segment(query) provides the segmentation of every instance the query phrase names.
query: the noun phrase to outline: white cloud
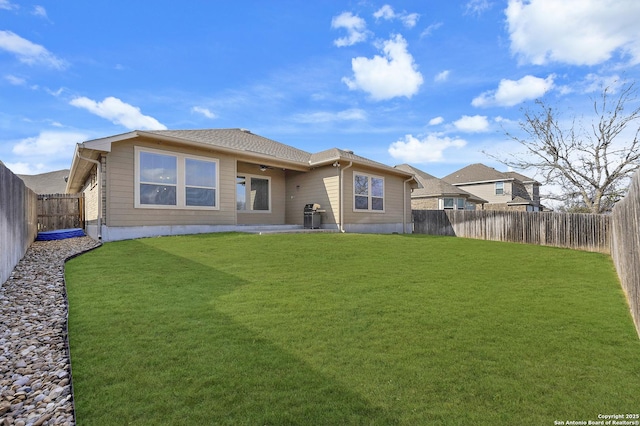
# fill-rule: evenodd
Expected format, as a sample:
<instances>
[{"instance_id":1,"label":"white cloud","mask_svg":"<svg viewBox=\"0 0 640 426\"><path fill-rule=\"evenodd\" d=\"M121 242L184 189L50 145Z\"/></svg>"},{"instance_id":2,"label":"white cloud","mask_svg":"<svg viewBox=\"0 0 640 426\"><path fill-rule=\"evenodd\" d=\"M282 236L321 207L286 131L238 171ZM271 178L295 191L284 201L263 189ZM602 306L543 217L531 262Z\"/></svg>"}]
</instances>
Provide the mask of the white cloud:
<instances>
[{"instance_id":1,"label":"white cloud","mask_svg":"<svg viewBox=\"0 0 640 426\"><path fill-rule=\"evenodd\" d=\"M635 0L510 0L505 11L511 42L511 50L524 62L542 65L551 62L558 62L576 65L595 65L608 61L616 52L629 56L631 64L640 64L640 27L637 22L640 11L640 2Z\"/></svg>"},{"instance_id":2,"label":"white cloud","mask_svg":"<svg viewBox=\"0 0 640 426\"><path fill-rule=\"evenodd\" d=\"M408 13L404 11L400 13L396 13L390 5L386 4L373 14L376 20L382 19L387 20L399 19L405 27L410 28L415 27L420 16L418 13Z\"/></svg>"},{"instance_id":3,"label":"white cloud","mask_svg":"<svg viewBox=\"0 0 640 426\"><path fill-rule=\"evenodd\" d=\"M601 76L596 74L590 73L585 76L584 81L581 85L583 86L581 92L586 93L601 92L605 88L611 88L610 93L616 93L618 88L622 85L624 81L617 75L605 76Z\"/></svg>"},{"instance_id":4,"label":"white cloud","mask_svg":"<svg viewBox=\"0 0 640 426\"><path fill-rule=\"evenodd\" d=\"M352 59L353 78L343 78L342 81L352 90L362 90L370 94L374 100L385 100L400 96L411 97L417 93L423 82L423 76L418 72L412 56L407 50L407 43L401 35L396 35L391 39L384 42L382 48L385 57L376 55L372 58L358 57Z\"/></svg>"},{"instance_id":5,"label":"white cloud","mask_svg":"<svg viewBox=\"0 0 640 426\"><path fill-rule=\"evenodd\" d=\"M479 16L487 10L491 8L492 4L487 0L471 0L466 3L465 8L465 15L474 15Z\"/></svg>"},{"instance_id":6,"label":"white cloud","mask_svg":"<svg viewBox=\"0 0 640 426\"><path fill-rule=\"evenodd\" d=\"M495 122L500 124L504 126L504 125L508 125L517 124L518 122L517 120L515 121L511 119L505 118L501 116L496 116L494 119Z\"/></svg>"},{"instance_id":7,"label":"white cloud","mask_svg":"<svg viewBox=\"0 0 640 426\"><path fill-rule=\"evenodd\" d=\"M423 38L429 36L436 30L442 26L443 24L442 22L438 22L428 26L420 35L420 38Z\"/></svg>"},{"instance_id":8,"label":"white cloud","mask_svg":"<svg viewBox=\"0 0 640 426\"><path fill-rule=\"evenodd\" d=\"M385 4L385 5L381 7L378 11L376 11L373 15L376 19L380 19L381 18L386 20L390 20L394 18L395 17L395 13L390 5Z\"/></svg>"},{"instance_id":9,"label":"white cloud","mask_svg":"<svg viewBox=\"0 0 640 426\"><path fill-rule=\"evenodd\" d=\"M437 82L443 82L447 80L450 74L450 72L449 70L445 70L439 73L434 77L434 81Z\"/></svg>"},{"instance_id":10,"label":"white cloud","mask_svg":"<svg viewBox=\"0 0 640 426\"><path fill-rule=\"evenodd\" d=\"M366 112L361 109L354 108L336 112L319 112L303 114L299 114L294 117L294 121L305 123L321 123L343 121L354 121L367 120Z\"/></svg>"},{"instance_id":11,"label":"white cloud","mask_svg":"<svg viewBox=\"0 0 640 426\"><path fill-rule=\"evenodd\" d=\"M48 88L44 88L45 91L52 96L57 97L58 97L66 90L64 87L60 87L60 88L54 91L54 90Z\"/></svg>"},{"instance_id":12,"label":"white cloud","mask_svg":"<svg viewBox=\"0 0 640 426\"><path fill-rule=\"evenodd\" d=\"M344 12L332 19L331 27L335 29L343 28L347 30L348 36L334 40L334 44L339 47L351 46L357 43L365 41L367 39L368 33L366 29L366 22L361 18L356 15L354 15L350 12Z\"/></svg>"},{"instance_id":13,"label":"white cloud","mask_svg":"<svg viewBox=\"0 0 640 426\"><path fill-rule=\"evenodd\" d=\"M513 106L525 101L538 98L553 88L555 75L551 74L545 79L528 75L516 81L505 79L501 80L497 90L486 91L472 100L472 105L476 107L503 106Z\"/></svg>"},{"instance_id":14,"label":"white cloud","mask_svg":"<svg viewBox=\"0 0 640 426\"><path fill-rule=\"evenodd\" d=\"M417 163L425 163L442 161L444 157L444 151L450 148L461 148L466 145L466 141L458 138L454 139L434 134L429 134L421 140L411 135L406 135L404 139L395 142L390 145L388 151L391 156L404 162Z\"/></svg>"},{"instance_id":15,"label":"white cloud","mask_svg":"<svg viewBox=\"0 0 640 426\"><path fill-rule=\"evenodd\" d=\"M148 116L142 114L139 108L126 103L115 97L107 97L100 103L85 97L77 97L70 102L71 105L85 109L96 115L109 120L113 123L121 125L131 130L164 130L168 128L152 117Z\"/></svg>"},{"instance_id":16,"label":"white cloud","mask_svg":"<svg viewBox=\"0 0 640 426\"><path fill-rule=\"evenodd\" d=\"M6 80L11 84L17 86L25 85L26 84L26 80L24 78L18 77L11 75L5 75L5 80Z\"/></svg>"},{"instance_id":17,"label":"white cloud","mask_svg":"<svg viewBox=\"0 0 640 426\"><path fill-rule=\"evenodd\" d=\"M218 117L217 116L207 108L196 106L195 106L191 108L191 112L197 113L202 115L210 119L214 119Z\"/></svg>"},{"instance_id":18,"label":"white cloud","mask_svg":"<svg viewBox=\"0 0 640 426\"><path fill-rule=\"evenodd\" d=\"M45 172L46 168L45 164L41 163L34 165L24 162L15 162L13 163L4 163L5 166L15 174L23 174L28 175L39 174Z\"/></svg>"},{"instance_id":19,"label":"white cloud","mask_svg":"<svg viewBox=\"0 0 640 426\"><path fill-rule=\"evenodd\" d=\"M43 131L37 136L23 139L13 146L12 151L14 154L22 156L43 156L54 157L58 155L70 155L73 151L75 144L87 140L88 136L82 132L62 131Z\"/></svg>"},{"instance_id":20,"label":"white cloud","mask_svg":"<svg viewBox=\"0 0 640 426\"><path fill-rule=\"evenodd\" d=\"M40 64L62 70L68 66L67 62L58 58L42 46L25 39L10 31L0 31L0 49L7 51L16 55L21 62L31 65Z\"/></svg>"},{"instance_id":21,"label":"white cloud","mask_svg":"<svg viewBox=\"0 0 640 426\"><path fill-rule=\"evenodd\" d=\"M0 9L7 10L15 10L19 8L19 6L10 2L9 0L0 0Z\"/></svg>"},{"instance_id":22,"label":"white cloud","mask_svg":"<svg viewBox=\"0 0 640 426\"><path fill-rule=\"evenodd\" d=\"M43 6L37 5L35 6L34 6L32 14L39 17L46 18L48 19L47 13L45 8Z\"/></svg>"},{"instance_id":23,"label":"white cloud","mask_svg":"<svg viewBox=\"0 0 640 426\"><path fill-rule=\"evenodd\" d=\"M489 123L487 117L478 115L472 116L463 115L460 119L456 120L453 124L457 130L469 133L475 133L484 132L489 129Z\"/></svg>"},{"instance_id":24,"label":"white cloud","mask_svg":"<svg viewBox=\"0 0 640 426\"><path fill-rule=\"evenodd\" d=\"M412 14L408 14L404 15L400 18L406 28L412 28L416 26L420 16L418 13L410 13Z\"/></svg>"},{"instance_id":25,"label":"white cloud","mask_svg":"<svg viewBox=\"0 0 640 426\"><path fill-rule=\"evenodd\" d=\"M429 125L438 125L443 123L444 122L444 118L440 116L432 118L429 122Z\"/></svg>"}]
</instances>

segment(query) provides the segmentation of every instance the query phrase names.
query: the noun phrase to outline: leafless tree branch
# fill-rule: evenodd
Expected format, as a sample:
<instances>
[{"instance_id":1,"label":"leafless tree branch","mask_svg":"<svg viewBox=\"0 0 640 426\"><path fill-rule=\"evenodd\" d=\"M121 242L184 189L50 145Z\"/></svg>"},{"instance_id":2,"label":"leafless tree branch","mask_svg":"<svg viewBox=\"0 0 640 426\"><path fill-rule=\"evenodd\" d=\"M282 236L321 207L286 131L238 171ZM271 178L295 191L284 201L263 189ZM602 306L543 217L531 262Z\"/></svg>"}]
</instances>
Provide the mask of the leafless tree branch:
<instances>
[{"instance_id":1,"label":"leafless tree branch","mask_svg":"<svg viewBox=\"0 0 640 426\"><path fill-rule=\"evenodd\" d=\"M604 87L598 98L593 100L593 108L596 118L586 130L580 117L573 117L568 127L562 127L561 114L542 100L536 100L533 108L523 109L524 118L519 124L519 133L505 132L508 137L521 145L525 151L505 157L492 154L488 155L509 167L521 170L535 170L537 176L541 177L542 184L559 186L564 189L558 194L546 194L546 198L563 201L567 205L581 206L592 213L603 213L609 211L615 202L624 196L629 178L640 166L640 110L635 82L624 82L616 95L612 86Z\"/></svg>"}]
</instances>

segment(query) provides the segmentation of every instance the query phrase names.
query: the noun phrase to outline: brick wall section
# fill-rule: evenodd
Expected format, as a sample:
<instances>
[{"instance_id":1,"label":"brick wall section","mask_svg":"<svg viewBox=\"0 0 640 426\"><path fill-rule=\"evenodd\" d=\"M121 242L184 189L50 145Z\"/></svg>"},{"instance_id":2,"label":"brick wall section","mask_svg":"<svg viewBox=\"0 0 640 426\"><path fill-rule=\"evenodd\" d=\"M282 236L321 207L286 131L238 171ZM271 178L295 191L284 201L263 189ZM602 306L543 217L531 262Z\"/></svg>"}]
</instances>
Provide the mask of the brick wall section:
<instances>
[{"instance_id":1,"label":"brick wall section","mask_svg":"<svg viewBox=\"0 0 640 426\"><path fill-rule=\"evenodd\" d=\"M411 198L411 206L412 210L436 210L439 208L438 203L438 198Z\"/></svg>"}]
</instances>

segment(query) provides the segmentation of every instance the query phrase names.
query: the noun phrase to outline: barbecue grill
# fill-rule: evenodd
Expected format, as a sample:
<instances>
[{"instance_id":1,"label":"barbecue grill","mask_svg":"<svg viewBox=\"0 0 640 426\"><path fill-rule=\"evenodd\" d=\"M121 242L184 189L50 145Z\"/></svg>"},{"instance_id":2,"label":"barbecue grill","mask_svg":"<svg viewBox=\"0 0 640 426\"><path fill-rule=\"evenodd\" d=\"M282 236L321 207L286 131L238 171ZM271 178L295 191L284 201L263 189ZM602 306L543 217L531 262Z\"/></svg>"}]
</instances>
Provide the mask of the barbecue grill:
<instances>
[{"instance_id":1,"label":"barbecue grill","mask_svg":"<svg viewBox=\"0 0 640 426\"><path fill-rule=\"evenodd\" d=\"M321 213L325 212L319 208L321 208L320 204L314 203L306 204L304 208L304 229L319 229L321 225Z\"/></svg>"}]
</instances>

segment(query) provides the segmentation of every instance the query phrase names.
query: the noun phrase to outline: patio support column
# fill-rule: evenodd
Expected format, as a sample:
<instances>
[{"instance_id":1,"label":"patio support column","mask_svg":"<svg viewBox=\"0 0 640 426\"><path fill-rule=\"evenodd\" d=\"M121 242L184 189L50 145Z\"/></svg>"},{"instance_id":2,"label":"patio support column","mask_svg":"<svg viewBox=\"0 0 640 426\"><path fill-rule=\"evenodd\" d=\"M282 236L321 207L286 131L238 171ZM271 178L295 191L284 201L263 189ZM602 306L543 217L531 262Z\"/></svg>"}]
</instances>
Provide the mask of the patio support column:
<instances>
[{"instance_id":1,"label":"patio support column","mask_svg":"<svg viewBox=\"0 0 640 426\"><path fill-rule=\"evenodd\" d=\"M343 168L341 168L340 173L339 205L340 207L340 223L339 228L342 233L346 232L345 231L343 222L344 220L344 193L343 195L344 187L344 170L348 169L348 168L352 167L353 163L354 162L350 161L349 165Z\"/></svg>"}]
</instances>

